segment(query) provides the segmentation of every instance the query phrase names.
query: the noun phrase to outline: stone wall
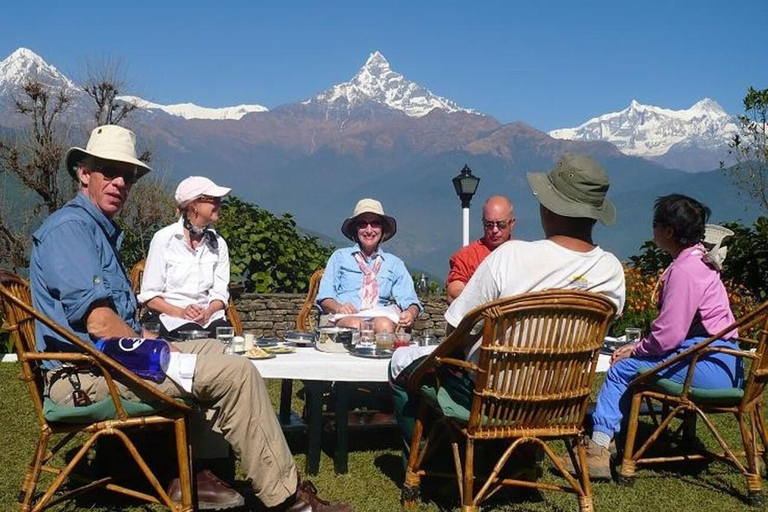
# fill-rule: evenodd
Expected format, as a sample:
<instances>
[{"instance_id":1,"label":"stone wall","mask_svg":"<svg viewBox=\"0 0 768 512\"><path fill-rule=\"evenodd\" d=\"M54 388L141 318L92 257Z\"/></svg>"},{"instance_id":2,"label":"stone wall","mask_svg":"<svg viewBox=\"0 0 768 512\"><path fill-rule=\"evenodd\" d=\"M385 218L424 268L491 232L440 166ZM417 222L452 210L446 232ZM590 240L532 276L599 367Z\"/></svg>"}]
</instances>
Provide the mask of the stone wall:
<instances>
[{"instance_id":1,"label":"stone wall","mask_svg":"<svg viewBox=\"0 0 768 512\"><path fill-rule=\"evenodd\" d=\"M295 329L295 320L306 297L304 294L245 294L235 299L235 303L241 319L245 332L252 332L259 337L279 337L284 333ZM447 307L444 297L421 298L425 309L415 323L413 331L414 336L420 336L425 329L432 329L437 335L442 336L445 331L445 322L443 315Z\"/></svg>"}]
</instances>

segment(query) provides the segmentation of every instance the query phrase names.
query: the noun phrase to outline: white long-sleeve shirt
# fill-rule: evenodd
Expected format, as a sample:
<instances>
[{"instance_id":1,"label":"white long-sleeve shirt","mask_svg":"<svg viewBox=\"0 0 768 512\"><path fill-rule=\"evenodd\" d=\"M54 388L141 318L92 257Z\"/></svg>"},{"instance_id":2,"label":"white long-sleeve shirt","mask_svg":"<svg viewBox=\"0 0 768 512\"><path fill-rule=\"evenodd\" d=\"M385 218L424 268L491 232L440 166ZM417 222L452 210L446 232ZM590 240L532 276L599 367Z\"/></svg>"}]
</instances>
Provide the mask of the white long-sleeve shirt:
<instances>
[{"instance_id":1,"label":"white long-sleeve shirt","mask_svg":"<svg viewBox=\"0 0 768 512\"><path fill-rule=\"evenodd\" d=\"M201 242L196 249L190 248L185 239L182 219L160 230L155 234L151 242L145 266L140 292L137 297L140 303L145 303L158 295L172 305L183 308L193 303L206 307L214 300L220 300L226 305L229 299L228 286L230 275L230 267L227 244L217 232L218 249L212 250L206 242Z\"/></svg>"}]
</instances>

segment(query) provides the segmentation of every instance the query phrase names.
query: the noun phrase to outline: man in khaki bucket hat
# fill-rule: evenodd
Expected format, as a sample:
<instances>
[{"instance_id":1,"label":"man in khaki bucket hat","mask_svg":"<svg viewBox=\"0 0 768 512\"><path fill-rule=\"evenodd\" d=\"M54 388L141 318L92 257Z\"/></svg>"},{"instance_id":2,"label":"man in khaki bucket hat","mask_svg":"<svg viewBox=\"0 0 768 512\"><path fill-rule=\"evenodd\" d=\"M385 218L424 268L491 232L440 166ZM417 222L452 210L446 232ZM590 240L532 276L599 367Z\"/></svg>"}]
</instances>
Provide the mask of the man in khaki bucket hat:
<instances>
[{"instance_id":1,"label":"man in khaki bucket hat","mask_svg":"<svg viewBox=\"0 0 768 512\"><path fill-rule=\"evenodd\" d=\"M451 304L445 314L446 322L454 329L472 309L491 301L524 293L552 289L575 289L602 294L617 306L617 314L622 311L625 300L625 285L622 265L616 257L595 244L592 236L593 228L597 220L609 225L615 221L615 208L606 196L609 186L609 179L604 169L587 155L564 155L549 173L528 173L528 180L533 193L540 203L540 217L546 239L536 241L512 240L500 246L484 259L462 292ZM412 432L416 410L413 399L406 393L407 378L426 354L425 347L406 347L395 352L390 366L391 388L393 392L398 422L404 435L404 446L408 447L411 440L406 433ZM443 388L460 390L452 397L466 407L471 406L466 397L472 397L474 376L468 374L449 376L451 386L444 383ZM479 359L479 342L468 348L467 359L477 364Z\"/></svg>"},{"instance_id":2,"label":"man in khaki bucket hat","mask_svg":"<svg viewBox=\"0 0 768 512\"><path fill-rule=\"evenodd\" d=\"M151 169L137 158L135 134L125 128L110 125L94 128L85 149L76 147L69 150L65 158L67 169L81 184L77 196L48 218L34 234L30 271L30 282L34 307L88 343L107 337L139 337L140 327L136 320L136 301L119 255L123 235L114 218L123 206L134 183ZM299 480L295 463L276 418L264 381L252 363L244 357L224 355L224 346L216 340L196 340L172 345L184 368L172 381L168 376L161 382L145 381L170 396L194 400L203 409L217 411L209 423L201 416L191 430L190 437L194 455L215 433L222 434L240 458L242 468L256 496L265 507L288 511L345 512L352 510L348 505L321 501L312 482ZM105 378L97 371L76 369L78 379L62 378L73 373L71 369L50 365L46 367L50 399L59 406L73 406L74 382L85 395L84 402L98 402L108 396ZM243 507L244 498L206 469L195 475L199 510L220 510ZM37 323L35 331L38 349L45 352L73 351L70 344L44 325ZM116 381L119 394L127 400L141 401L141 392L135 392L131 385ZM169 486L168 494L173 502L182 500L178 479Z\"/></svg>"}]
</instances>

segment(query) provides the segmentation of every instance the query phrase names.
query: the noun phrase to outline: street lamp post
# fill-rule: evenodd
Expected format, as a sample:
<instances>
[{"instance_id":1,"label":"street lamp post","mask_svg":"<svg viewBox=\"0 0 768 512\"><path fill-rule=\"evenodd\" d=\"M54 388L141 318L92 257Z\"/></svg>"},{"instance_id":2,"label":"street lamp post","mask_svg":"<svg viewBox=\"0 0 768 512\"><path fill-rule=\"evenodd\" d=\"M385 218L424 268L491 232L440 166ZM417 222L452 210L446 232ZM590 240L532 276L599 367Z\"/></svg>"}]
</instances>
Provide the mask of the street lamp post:
<instances>
[{"instance_id":1,"label":"street lamp post","mask_svg":"<svg viewBox=\"0 0 768 512\"><path fill-rule=\"evenodd\" d=\"M460 173L452 179L455 190L461 201L463 213L463 246L469 245L469 213L470 201L476 192L480 179L472 174L471 169L465 164Z\"/></svg>"}]
</instances>

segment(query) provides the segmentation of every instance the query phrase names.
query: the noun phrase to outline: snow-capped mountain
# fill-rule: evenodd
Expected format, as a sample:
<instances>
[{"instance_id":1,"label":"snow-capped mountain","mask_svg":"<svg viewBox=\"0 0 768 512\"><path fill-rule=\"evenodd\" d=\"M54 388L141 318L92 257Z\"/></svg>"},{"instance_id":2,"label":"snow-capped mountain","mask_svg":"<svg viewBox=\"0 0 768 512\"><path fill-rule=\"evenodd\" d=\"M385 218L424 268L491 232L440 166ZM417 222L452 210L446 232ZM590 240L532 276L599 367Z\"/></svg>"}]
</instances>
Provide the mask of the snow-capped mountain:
<instances>
[{"instance_id":1,"label":"snow-capped mountain","mask_svg":"<svg viewBox=\"0 0 768 512\"><path fill-rule=\"evenodd\" d=\"M140 108L149 111L156 110L160 110L172 115L188 119L229 120L239 120L245 115L252 112L265 112L269 110L266 107L254 104L252 105L246 104L229 107L213 108L199 106L192 103L184 103L168 105L163 105L150 102L135 96L119 96L118 99L136 105Z\"/></svg>"},{"instance_id":2,"label":"snow-capped mountain","mask_svg":"<svg viewBox=\"0 0 768 512\"><path fill-rule=\"evenodd\" d=\"M627 155L643 157L669 164L674 159L675 167L690 170L702 170L716 168L718 161L726 156L726 145L739 130L736 119L728 114L713 99L705 98L688 109L676 110L641 104L633 100L628 108L618 112L609 113L592 119L577 127L552 130L548 135L559 139L592 141L599 140L610 142ZM696 163L688 165L681 161L684 152L690 155L697 153ZM710 154L713 158L701 158L702 152Z\"/></svg>"},{"instance_id":3,"label":"snow-capped mountain","mask_svg":"<svg viewBox=\"0 0 768 512\"><path fill-rule=\"evenodd\" d=\"M41 56L26 48L19 48L0 63L0 106L12 111L13 99L18 96L26 80L37 80L52 87L64 89L73 101L69 111L74 114L81 114L88 100L80 87L53 66L45 62ZM136 104L151 113L152 110L160 110L172 115L188 119L231 120L238 120L248 113L268 111L266 107L254 104L219 108L211 108L201 107L191 103L164 105L149 102L135 96L121 96L117 99Z\"/></svg>"},{"instance_id":4,"label":"snow-capped mountain","mask_svg":"<svg viewBox=\"0 0 768 512\"><path fill-rule=\"evenodd\" d=\"M350 111L357 107L373 102L402 112L411 117L422 117L434 109L439 109L449 112L465 112L479 114L474 110L462 108L451 100L435 95L426 88L407 79L402 75L392 70L388 61L380 52L374 51L350 81L339 84L301 103L305 105L326 106L330 109L337 109Z\"/></svg>"},{"instance_id":5,"label":"snow-capped mountain","mask_svg":"<svg viewBox=\"0 0 768 512\"><path fill-rule=\"evenodd\" d=\"M59 71L53 66L48 64L39 56L27 48L19 48L0 63L0 96L12 93L22 87L27 79L37 80L49 86L60 87L73 92L80 91L76 84Z\"/></svg>"}]
</instances>

